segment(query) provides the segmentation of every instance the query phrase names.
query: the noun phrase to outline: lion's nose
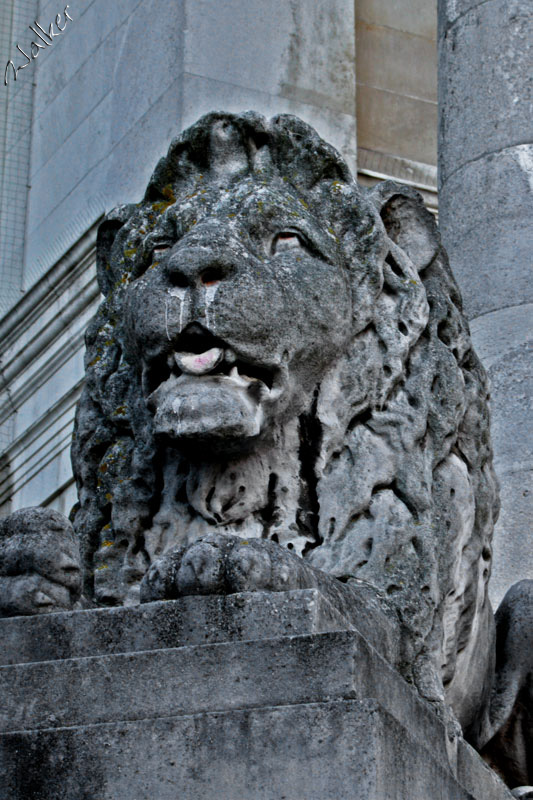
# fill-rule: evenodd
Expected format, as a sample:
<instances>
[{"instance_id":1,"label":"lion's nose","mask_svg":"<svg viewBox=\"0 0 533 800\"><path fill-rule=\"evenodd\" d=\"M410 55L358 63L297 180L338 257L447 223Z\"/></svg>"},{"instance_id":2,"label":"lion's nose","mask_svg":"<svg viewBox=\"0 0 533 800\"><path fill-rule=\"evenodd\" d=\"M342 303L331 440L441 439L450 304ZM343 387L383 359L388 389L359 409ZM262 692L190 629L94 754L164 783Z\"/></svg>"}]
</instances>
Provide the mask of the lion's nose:
<instances>
[{"instance_id":1,"label":"lion's nose","mask_svg":"<svg viewBox=\"0 0 533 800\"><path fill-rule=\"evenodd\" d=\"M234 273L235 269L231 258L221 254L216 255L203 249L199 250L181 249L171 255L166 266L167 273L173 285L183 288L193 288L201 285L206 286L214 285L226 279Z\"/></svg>"}]
</instances>

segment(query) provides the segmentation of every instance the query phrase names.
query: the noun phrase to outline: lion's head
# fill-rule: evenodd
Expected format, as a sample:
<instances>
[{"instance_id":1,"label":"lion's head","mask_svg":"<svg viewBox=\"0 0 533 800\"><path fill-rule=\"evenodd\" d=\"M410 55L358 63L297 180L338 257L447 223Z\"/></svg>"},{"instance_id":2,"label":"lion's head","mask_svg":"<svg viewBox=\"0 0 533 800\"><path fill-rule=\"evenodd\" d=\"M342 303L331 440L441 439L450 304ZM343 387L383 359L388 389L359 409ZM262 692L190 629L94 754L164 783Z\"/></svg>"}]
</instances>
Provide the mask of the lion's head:
<instances>
[{"instance_id":1,"label":"lion's head","mask_svg":"<svg viewBox=\"0 0 533 800\"><path fill-rule=\"evenodd\" d=\"M472 349L459 295L432 219L415 192L387 182L370 193L358 187L341 156L304 123L290 116L209 114L176 139L155 170L141 204L115 208L100 227L97 252L98 277L105 299L87 334L87 383L78 409L73 458L80 499L74 522L82 537L93 590L100 602L130 602L149 563L164 551L212 530L274 539L345 581L353 575L376 585L388 595L407 631L405 659L412 664L425 648L439 649L445 683L452 680L457 658L486 598L492 526L497 510L497 491L491 465L485 375Z\"/></svg>"}]
</instances>

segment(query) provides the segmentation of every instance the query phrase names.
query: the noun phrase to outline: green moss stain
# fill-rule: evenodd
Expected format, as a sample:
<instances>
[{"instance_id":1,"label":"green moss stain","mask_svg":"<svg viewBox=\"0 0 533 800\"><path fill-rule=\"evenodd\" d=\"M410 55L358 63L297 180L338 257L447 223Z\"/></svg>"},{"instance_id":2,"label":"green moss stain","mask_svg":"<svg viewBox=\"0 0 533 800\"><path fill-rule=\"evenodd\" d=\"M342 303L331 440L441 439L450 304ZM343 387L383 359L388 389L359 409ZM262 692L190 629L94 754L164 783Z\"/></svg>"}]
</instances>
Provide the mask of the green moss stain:
<instances>
[{"instance_id":1,"label":"green moss stain","mask_svg":"<svg viewBox=\"0 0 533 800\"><path fill-rule=\"evenodd\" d=\"M173 204L176 202L176 198L172 187L170 183L169 183L162 189L162 193L165 198L169 203Z\"/></svg>"}]
</instances>

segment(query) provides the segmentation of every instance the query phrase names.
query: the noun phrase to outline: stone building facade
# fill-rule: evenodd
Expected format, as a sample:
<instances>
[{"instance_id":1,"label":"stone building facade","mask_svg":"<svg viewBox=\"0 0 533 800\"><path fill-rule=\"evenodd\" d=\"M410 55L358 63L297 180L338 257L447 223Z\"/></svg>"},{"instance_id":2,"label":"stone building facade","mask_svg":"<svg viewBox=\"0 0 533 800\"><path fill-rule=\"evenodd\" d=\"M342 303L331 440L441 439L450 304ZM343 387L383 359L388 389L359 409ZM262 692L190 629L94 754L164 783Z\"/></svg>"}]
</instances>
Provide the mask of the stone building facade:
<instances>
[{"instance_id":1,"label":"stone building facade","mask_svg":"<svg viewBox=\"0 0 533 800\"><path fill-rule=\"evenodd\" d=\"M99 302L94 256L96 229L103 214L117 204L139 200L149 175L173 136L207 111L254 109L266 115L282 112L299 114L340 150L365 185L391 177L419 189L431 211L437 212L437 3L424 0L339 0L212 3L205 0L177 0L170 4L157 0L70 0L68 22L55 0L7 0L1 11L3 61L25 62L15 45L26 51L36 34L27 28L36 19L46 31L59 12L62 30L17 77L2 88L0 144L3 160L1 193L0 402L0 514L39 503L68 513L76 498L69 453L74 410L83 383L83 333ZM504 364L523 365L530 305L526 302L524 250L506 279L517 291L508 296L493 281L482 287L472 279L477 267L467 240L494 225L470 214L461 237L456 222L463 202L451 178L478 156L475 144L463 159L459 145L445 146L462 135L459 120L453 130L442 128L442 190L444 194L445 238L467 302L477 348L494 374L496 463L504 487L502 521L494 548L502 566L493 590L496 601L510 583L533 572L533 551L526 538L527 470L531 471L531 449L527 452L527 404L532 396L523 376L517 400L515 367L505 374ZM484 82L496 64L494 31L498 30L498 0L441 4L442 73L451 81L476 74L476 63L465 61L458 73L446 53L450 35L456 35L460 50L468 47L476 13L480 29L473 53L489 52ZM516 135L495 139L494 152L518 145L514 162L524 165L516 183L516 206L524 207L530 186L519 182L530 167L531 149L517 123ZM499 25L509 29L509 49L522 34L525 3L517 3L515 23L510 9ZM521 119L526 88L518 77L502 103L513 102ZM509 198L509 218L515 213L514 242L521 241L519 220ZM473 302L483 291L492 298L486 303ZM459 114L441 102L449 119ZM483 186L472 179L472 198ZM443 77L441 99L450 92ZM510 541L519 543L507 558ZM512 428L511 439L498 432Z\"/></svg>"}]
</instances>

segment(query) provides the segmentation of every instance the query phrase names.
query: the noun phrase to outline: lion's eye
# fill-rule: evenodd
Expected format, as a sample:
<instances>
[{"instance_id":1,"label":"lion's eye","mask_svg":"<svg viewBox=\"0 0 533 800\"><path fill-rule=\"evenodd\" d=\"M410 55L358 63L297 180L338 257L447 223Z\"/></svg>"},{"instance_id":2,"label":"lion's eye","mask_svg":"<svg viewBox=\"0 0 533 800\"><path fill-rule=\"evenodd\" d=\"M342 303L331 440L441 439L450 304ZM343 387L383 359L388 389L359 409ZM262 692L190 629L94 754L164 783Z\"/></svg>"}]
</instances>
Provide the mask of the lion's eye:
<instances>
[{"instance_id":1,"label":"lion's eye","mask_svg":"<svg viewBox=\"0 0 533 800\"><path fill-rule=\"evenodd\" d=\"M284 231L277 234L274 239L272 245L272 252L273 254L293 249L301 248L303 244L301 237L296 233L292 231Z\"/></svg>"}]
</instances>

